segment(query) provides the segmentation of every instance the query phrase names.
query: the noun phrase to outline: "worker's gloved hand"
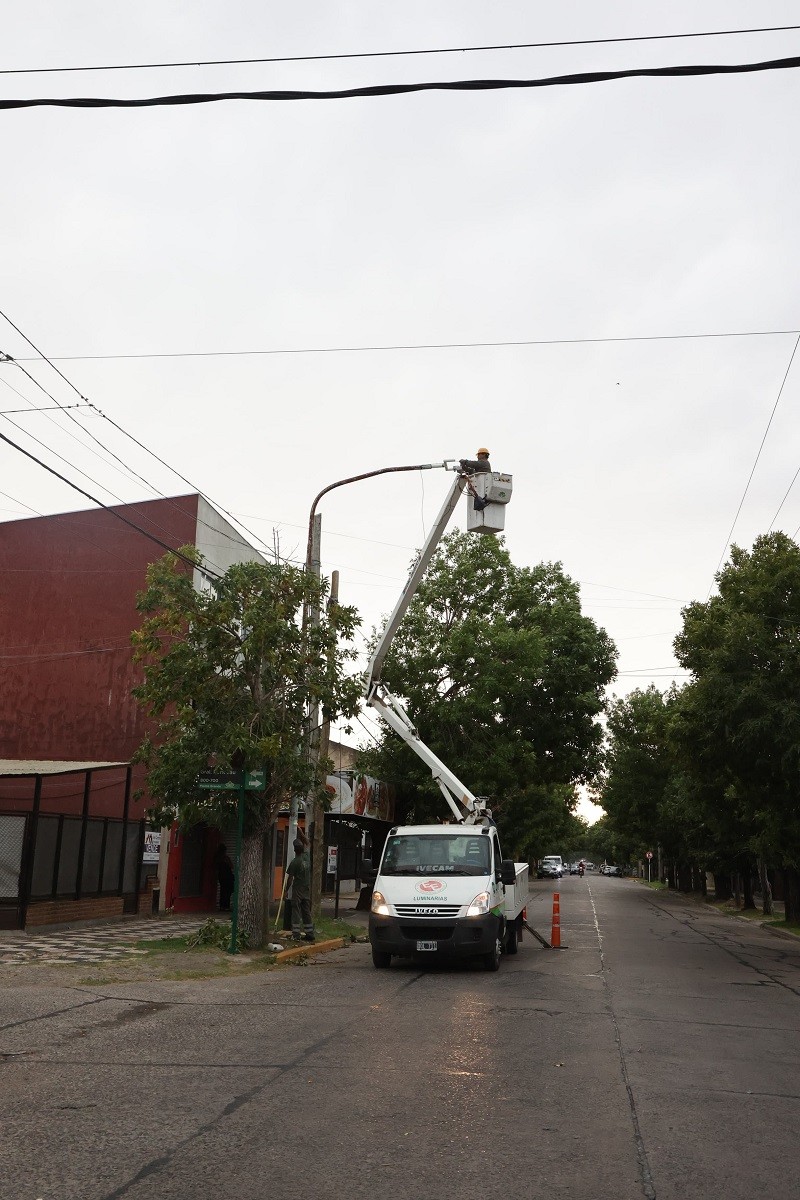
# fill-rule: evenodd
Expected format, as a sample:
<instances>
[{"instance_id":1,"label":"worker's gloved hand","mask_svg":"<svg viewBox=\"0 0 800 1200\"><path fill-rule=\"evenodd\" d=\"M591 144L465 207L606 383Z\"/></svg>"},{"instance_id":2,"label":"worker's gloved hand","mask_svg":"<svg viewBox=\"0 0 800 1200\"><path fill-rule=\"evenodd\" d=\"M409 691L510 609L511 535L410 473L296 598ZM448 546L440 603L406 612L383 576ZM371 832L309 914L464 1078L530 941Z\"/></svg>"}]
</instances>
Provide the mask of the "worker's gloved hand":
<instances>
[{"instance_id":1,"label":"worker's gloved hand","mask_svg":"<svg viewBox=\"0 0 800 1200\"><path fill-rule=\"evenodd\" d=\"M469 474L484 473L491 472L491 466L488 460L477 460L459 459L461 469L464 473Z\"/></svg>"}]
</instances>

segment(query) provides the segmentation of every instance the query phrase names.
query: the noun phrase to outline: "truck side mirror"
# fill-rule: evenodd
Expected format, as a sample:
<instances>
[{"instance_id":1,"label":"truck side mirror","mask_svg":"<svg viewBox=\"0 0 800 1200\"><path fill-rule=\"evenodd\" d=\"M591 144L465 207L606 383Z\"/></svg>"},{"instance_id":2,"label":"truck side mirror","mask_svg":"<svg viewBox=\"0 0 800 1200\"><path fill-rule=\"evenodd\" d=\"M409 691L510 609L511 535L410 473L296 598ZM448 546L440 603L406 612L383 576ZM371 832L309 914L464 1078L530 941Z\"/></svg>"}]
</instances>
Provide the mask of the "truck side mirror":
<instances>
[{"instance_id":1,"label":"truck side mirror","mask_svg":"<svg viewBox=\"0 0 800 1200\"><path fill-rule=\"evenodd\" d=\"M501 882L505 885L514 885L516 882L516 869L514 860L502 860L500 866L500 876Z\"/></svg>"},{"instance_id":2,"label":"truck side mirror","mask_svg":"<svg viewBox=\"0 0 800 1200\"><path fill-rule=\"evenodd\" d=\"M369 884L373 884L377 877L377 870L373 865L371 858L363 858L361 865L361 876L364 881Z\"/></svg>"}]
</instances>

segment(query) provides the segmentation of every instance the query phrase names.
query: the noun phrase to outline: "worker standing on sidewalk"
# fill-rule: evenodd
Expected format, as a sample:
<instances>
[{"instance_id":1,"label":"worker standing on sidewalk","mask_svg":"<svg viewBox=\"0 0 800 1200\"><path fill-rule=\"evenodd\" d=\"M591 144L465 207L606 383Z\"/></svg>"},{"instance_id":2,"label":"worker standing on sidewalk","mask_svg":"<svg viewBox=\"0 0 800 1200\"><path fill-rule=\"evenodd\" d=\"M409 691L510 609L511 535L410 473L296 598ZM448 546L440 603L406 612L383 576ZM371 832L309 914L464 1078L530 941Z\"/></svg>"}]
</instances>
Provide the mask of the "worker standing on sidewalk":
<instances>
[{"instance_id":1,"label":"worker standing on sidewalk","mask_svg":"<svg viewBox=\"0 0 800 1200\"><path fill-rule=\"evenodd\" d=\"M306 841L299 836L292 844L296 855L287 868L287 876L292 889L291 904L292 928L292 936L298 940L304 935L306 941L315 942L315 936L311 910L311 864Z\"/></svg>"}]
</instances>

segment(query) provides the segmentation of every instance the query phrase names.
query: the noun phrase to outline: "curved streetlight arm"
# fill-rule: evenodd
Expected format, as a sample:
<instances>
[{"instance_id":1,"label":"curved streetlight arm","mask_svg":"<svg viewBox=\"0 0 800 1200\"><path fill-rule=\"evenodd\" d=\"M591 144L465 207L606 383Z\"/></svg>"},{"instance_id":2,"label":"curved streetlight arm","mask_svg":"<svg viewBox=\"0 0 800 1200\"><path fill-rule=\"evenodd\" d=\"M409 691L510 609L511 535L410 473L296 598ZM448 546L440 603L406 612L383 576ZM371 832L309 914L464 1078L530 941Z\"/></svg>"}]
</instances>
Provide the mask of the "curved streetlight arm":
<instances>
[{"instance_id":1,"label":"curved streetlight arm","mask_svg":"<svg viewBox=\"0 0 800 1200\"><path fill-rule=\"evenodd\" d=\"M455 460L445 460L441 462L381 468L363 473L337 481L323 488L314 499L310 511L305 568L308 572L312 567L313 548L313 527L317 504L325 494L339 487L383 474L418 471L429 469L448 469Z\"/></svg>"}]
</instances>

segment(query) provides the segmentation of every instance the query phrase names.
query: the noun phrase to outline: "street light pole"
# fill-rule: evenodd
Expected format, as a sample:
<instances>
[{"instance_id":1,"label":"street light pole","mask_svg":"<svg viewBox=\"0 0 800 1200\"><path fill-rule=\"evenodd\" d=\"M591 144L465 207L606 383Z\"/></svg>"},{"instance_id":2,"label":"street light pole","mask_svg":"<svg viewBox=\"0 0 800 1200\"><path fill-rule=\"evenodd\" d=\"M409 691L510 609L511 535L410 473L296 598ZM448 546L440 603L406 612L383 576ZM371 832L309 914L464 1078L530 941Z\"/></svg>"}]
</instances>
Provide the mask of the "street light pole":
<instances>
[{"instance_id":1,"label":"street light pole","mask_svg":"<svg viewBox=\"0 0 800 1200\"><path fill-rule=\"evenodd\" d=\"M452 460L445 460L440 462L380 468L340 480L328 485L317 494L312 503L309 516L305 571L317 579L321 578L321 517L316 511L319 501L329 492L340 487L385 474L422 471L429 469L448 469ZM323 876L324 822L324 810L316 797L308 797L306 801L306 831L313 813L314 837L312 852L312 911L318 914L321 897ZM320 721L319 704L313 703L309 708L306 744L309 759L320 758ZM306 599L303 609L303 632L305 637L310 625L319 624L320 614L318 606L311 606ZM292 831L292 816L296 827L296 801L294 801L290 823L290 838Z\"/></svg>"}]
</instances>

